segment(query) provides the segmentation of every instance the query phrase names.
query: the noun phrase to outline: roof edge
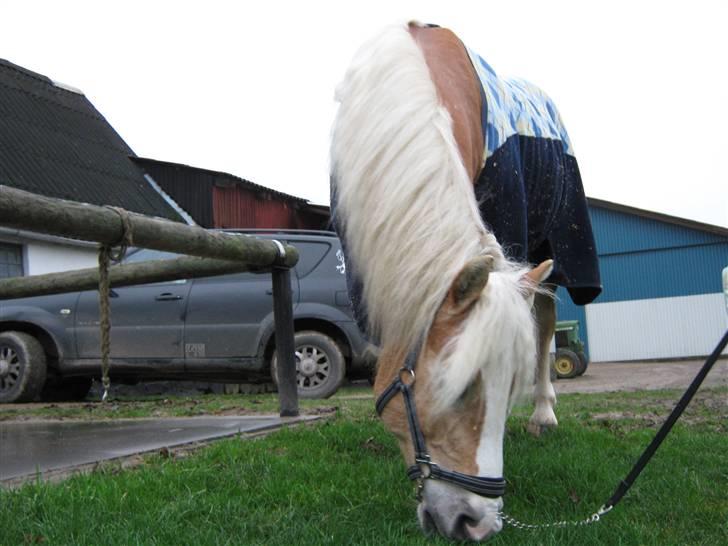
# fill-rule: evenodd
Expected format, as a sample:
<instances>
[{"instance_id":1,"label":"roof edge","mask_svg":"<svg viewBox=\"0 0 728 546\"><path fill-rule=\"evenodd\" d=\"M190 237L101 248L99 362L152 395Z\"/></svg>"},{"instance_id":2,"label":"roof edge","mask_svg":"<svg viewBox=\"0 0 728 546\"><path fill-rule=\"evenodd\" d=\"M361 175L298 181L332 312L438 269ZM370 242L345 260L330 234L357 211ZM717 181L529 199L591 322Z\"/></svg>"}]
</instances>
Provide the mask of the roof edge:
<instances>
[{"instance_id":1,"label":"roof edge","mask_svg":"<svg viewBox=\"0 0 728 546\"><path fill-rule=\"evenodd\" d=\"M44 75L21 66L5 59L0 58L0 65L7 67L25 76L53 86L59 89L83 96L85 97L85 93L77 87L54 80Z\"/></svg>"},{"instance_id":2,"label":"roof edge","mask_svg":"<svg viewBox=\"0 0 728 546\"><path fill-rule=\"evenodd\" d=\"M258 184L238 176L222 171L216 171L209 169L173 162L144 157L134 156L129 156L133 161L143 167L144 163L176 167L180 167L212 175L227 177L238 183L240 183L259 190L269 192L273 194L278 195L290 200L308 204L309 202L307 199L296 196Z\"/></svg>"},{"instance_id":3,"label":"roof edge","mask_svg":"<svg viewBox=\"0 0 728 546\"><path fill-rule=\"evenodd\" d=\"M615 211L639 216L653 220L667 223L690 229L701 231L728 238L728 228L711 224L704 223L679 217L622 204L592 197L586 197L589 205L603 208Z\"/></svg>"}]
</instances>

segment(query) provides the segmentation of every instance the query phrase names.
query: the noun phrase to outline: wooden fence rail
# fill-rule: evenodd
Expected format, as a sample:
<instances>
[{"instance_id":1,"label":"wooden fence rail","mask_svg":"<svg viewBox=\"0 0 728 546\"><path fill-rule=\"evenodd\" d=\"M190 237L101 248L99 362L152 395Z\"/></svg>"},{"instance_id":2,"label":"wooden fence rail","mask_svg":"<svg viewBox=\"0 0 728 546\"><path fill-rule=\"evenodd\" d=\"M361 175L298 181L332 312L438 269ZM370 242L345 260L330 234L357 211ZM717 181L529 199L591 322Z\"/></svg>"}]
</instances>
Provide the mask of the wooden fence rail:
<instances>
[{"instance_id":1,"label":"wooden fence rail","mask_svg":"<svg viewBox=\"0 0 728 546\"><path fill-rule=\"evenodd\" d=\"M299 260L296 248L273 240L260 239L246 235L212 231L159 218L153 218L117 209L50 198L0 185L0 226L20 229L57 236L96 242L105 245L117 245L130 233L133 246L201 257L206 259L185 257L176 259L121 265L108 268L111 287L218 275L245 271L272 272L273 304L277 347L279 356L278 377L280 416L295 416L299 414L294 348L294 335L290 270ZM0 280L0 299L5 299L98 288L99 276L98 268Z\"/></svg>"},{"instance_id":2,"label":"wooden fence rail","mask_svg":"<svg viewBox=\"0 0 728 546\"><path fill-rule=\"evenodd\" d=\"M109 268L110 288L204 277L251 271L250 265L242 262L201 258L182 257L174 259L147 261L138 263L115 265ZM0 300L97 289L99 285L99 269L95 267L71 271L21 277L11 277L0 281Z\"/></svg>"},{"instance_id":3,"label":"wooden fence rail","mask_svg":"<svg viewBox=\"0 0 728 546\"><path fill-rule=\"evenodd\" d=\"M292 246L283 244L285 256L281 259L279 246L271 240L265 240L246 235L222 232L213 232L197 226L191 226L159 218L154 218L129 212L128 217L134 246L195 256L241 261L254 268L267 269L275 265L291 268L298 262L298 251ZM50 198L0 185L0 225L58 236L96 242L108 245L118 245L124 238L124 226L121 214L112 208Z\"/></svg>"}]
</instances>

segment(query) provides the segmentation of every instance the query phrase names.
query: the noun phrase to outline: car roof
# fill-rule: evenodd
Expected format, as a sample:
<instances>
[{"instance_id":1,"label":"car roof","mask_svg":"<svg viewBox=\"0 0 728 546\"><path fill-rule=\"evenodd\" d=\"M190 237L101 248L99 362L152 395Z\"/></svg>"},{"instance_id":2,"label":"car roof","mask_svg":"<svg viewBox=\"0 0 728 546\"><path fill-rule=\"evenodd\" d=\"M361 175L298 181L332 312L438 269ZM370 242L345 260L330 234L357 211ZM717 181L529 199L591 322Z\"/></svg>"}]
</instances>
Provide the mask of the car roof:
<instances>
[{"instance_id":1,"label":"car roof","mask_svg":"<svg viewBox=\"0 0 728 546\"><path fill-rule=\"evenodd\" d=\"M337 235L334 231L318 230L306 230L284 229L224 229L219 231L231 233L237 233L256 236L265 236L263 237L278 235L285 236L285 238L290 240L319 239L338 239Z\"/></svg>"}]
</instances>

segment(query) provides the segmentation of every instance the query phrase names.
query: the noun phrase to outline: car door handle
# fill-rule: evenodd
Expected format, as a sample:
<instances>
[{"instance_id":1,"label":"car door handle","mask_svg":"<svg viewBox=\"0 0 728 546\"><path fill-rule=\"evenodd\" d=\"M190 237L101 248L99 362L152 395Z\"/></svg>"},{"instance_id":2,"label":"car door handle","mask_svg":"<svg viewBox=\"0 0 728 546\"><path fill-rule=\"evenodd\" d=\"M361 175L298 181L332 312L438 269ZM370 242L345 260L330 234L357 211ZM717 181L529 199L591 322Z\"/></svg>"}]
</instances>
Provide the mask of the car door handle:
<instances>
[{"instance_id":1,"label":"car door handle","mask_svg":"<svg viewBox=\"0 0 728 546\"><path fill-rule=\"evenodd\" d=\"M184 299L179 295L175 295L171 293L163 293L155 297L156 302L157 301L171 301Z\"/></svg>"}]
</instances>

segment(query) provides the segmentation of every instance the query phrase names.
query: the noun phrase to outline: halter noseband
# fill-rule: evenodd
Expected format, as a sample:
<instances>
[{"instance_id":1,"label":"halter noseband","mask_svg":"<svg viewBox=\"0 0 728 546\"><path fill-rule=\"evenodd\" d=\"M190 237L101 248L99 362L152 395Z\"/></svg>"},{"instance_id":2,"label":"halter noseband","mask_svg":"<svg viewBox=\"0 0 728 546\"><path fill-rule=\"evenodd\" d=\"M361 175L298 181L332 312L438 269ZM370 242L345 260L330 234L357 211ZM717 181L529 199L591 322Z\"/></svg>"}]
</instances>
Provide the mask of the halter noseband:
<instances>
[{"instance_id":1,"label":"halter noseband","mask_svg":"<svg viewBox=\"0 0 728 546\"><path fill-rule=\"evenodd\" d=\"M495 478L470 475L444 469L432 461L426 447L425 440L416 413L414 394L412 388L415 382L415 366L419 358L424 342L424 335L414 350L407 355L404 365L394 380L382 393L376 400L376 411L380 416L388 403L396 394L401 392L403 396L409 428L415 453L415 464L408 468L407 475L410 479L418 482L417 496L420 501L425 479L436 479L448 482L474 493L485 497L496 498L501 497L505 492L506 482L503 477Z\"/></svg>"}]
</instances>

